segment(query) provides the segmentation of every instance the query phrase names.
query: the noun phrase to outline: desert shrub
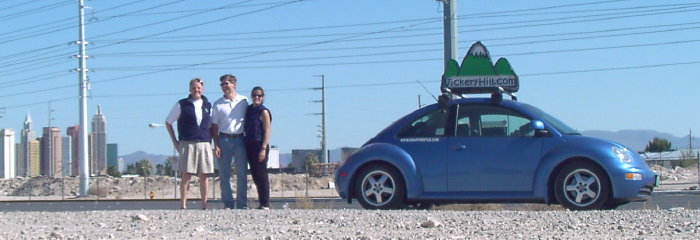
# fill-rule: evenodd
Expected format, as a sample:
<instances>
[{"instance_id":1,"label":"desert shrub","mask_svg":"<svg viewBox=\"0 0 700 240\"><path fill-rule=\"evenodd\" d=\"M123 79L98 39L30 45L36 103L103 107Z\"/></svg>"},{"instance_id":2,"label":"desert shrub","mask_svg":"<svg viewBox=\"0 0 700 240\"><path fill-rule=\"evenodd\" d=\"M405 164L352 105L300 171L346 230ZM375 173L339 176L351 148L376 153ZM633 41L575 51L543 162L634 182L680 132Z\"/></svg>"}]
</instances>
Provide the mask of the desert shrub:
<instances>
[{"instance_id":1,"label":"desert shrub","mask_svg":"<svg viewBox=\"0 0 700 240\"><path fill-rule=\"evenodd\" d=\"M292 204L291 208L298 209L314 209L315 207L313 201L308 197L299 197L301 198L297 198L295 202Z\"/></svg>"},{"instance_id":2,"label":"desert shrub","mask_svg":"<svg viewBox=\"0 0 700 240\"><path fill-rule=\"evenodd\" d=\"M93 195L100 197L106 197L108 194L108 189L103 187L101 188L96 187L98 186L90 186L89 191L88 189L88 194Z\"/></svg>"}]
</instances>

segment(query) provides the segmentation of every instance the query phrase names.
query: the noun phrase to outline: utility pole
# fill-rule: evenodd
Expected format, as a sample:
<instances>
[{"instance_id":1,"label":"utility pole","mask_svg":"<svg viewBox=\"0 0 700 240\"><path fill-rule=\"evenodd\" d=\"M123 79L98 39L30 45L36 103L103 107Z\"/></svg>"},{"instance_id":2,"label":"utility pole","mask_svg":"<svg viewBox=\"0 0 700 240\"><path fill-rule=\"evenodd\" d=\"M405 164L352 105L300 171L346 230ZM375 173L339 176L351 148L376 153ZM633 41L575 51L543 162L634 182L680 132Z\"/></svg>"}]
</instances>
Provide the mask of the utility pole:
<instances>
[{"instance_id":1,"label":"utility pole","mask_svg":"<svg viewBox=\"0 0 700 240\"><path fill-rule=\"evenodd\" d=\"M80 183L80 197L88 197L89 181L88 157L87 136L87 98L86 94L88 85L87 80L86 54L85 50L87 43L85 40L84 17L84 0L79 0L79 40L74 43L79 44L79 68L77 69L79 72L79 112L80 125L79 148L79 161Z\"/></svg>"},{"instance_id":2,"label":"utility pole","mask_svg":"<svg viewBox=\"0 0 700 240\"><path fill-rule=\"evenodd\" d=\"M457 59L457 37L456 6L456 0L436 0L443 3L444 9L444 15L443 19L444 23L444 66L446 70L448 64L451 59Z\"/></svg>"},{"instance_id":3,"label":"utility pole","mask_svg":"<svg viewBox=\"0 0 700 240\"><path fill-rule=\"evenodd\" d=\"M314 75L314 77L321 77L321 88L312 88L315 90L321 90L321 99L313 102L320 102L322 106L321 113L317 113L314 115L321 115L322 119L321 126L321 163L328 163L327 145L326 138L326 122L325 117L326 113L325 102L325 75Z\"/></svg>"}]
</instances>

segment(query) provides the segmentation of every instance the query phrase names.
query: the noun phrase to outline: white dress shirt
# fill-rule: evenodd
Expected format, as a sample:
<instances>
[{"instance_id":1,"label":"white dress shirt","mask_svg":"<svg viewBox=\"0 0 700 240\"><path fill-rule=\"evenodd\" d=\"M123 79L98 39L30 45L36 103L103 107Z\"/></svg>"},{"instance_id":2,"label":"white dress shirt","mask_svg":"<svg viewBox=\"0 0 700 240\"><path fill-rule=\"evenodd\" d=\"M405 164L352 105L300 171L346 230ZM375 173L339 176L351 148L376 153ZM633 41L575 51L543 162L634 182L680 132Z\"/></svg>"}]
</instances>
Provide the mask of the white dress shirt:
<instances>
[{"instance_id":1,"label":"white dress shirt","mask_svg":"<svg viewBox=\"0 0 700 240\"><path fill-rule=\"evenodd\" d=\"M222 97L215 102L212 111L212 124L218 125L219 132L229 134L242 134L244 131L244 120L248 105L248 98L239 94L237 94L232 101L223 97Z\"/></svg>"}]
</instances>

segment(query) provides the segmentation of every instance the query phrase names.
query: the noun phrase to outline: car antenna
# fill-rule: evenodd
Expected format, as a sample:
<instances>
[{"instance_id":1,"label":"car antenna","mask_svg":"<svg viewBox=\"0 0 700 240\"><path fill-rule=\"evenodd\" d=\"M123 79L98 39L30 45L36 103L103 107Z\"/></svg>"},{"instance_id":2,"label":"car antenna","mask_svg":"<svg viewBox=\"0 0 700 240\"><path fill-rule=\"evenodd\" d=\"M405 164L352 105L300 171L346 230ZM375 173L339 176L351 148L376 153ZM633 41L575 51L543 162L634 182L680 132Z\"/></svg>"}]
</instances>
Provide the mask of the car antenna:
<instances>
[{"instance_id":1,"label":"car antenna","mask_svg":"<svg viewBox=\"0 0 700 240\"><path fill-rule=\"evenodd\" d=\"M428 90L424 84L418 80L415 81L420 84L429 95L434 98L435 101L438 102L438 99Z\"/></svg>"}]
</instances>

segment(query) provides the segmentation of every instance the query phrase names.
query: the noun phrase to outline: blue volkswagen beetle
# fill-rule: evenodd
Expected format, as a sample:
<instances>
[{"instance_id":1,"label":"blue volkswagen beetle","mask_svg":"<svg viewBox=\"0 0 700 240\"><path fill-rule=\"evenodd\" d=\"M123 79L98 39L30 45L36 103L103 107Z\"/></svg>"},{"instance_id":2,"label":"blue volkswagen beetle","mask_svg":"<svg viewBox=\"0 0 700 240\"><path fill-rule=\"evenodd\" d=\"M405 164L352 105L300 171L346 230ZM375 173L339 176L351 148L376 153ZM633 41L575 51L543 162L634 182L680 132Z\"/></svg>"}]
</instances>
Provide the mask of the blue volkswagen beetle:
<instances>
[{"instance_id":1,"label":"blue volkswagen beetle","mask_svg":"<svg viewBox=\"0 0 700 240\"><path fill-rule=\"evenodd\" d=\"M341 164L335 175L335 184L339 195L350 203L354 198L366 209L428 208L437 203L492 203L499 202L560 204L566 208L574 210L612 209L631 201L643 201L651 194L656 183L656 177L639 155L620 144L607 140L583 136L574 129L534 106L511 100L505 100L496 98L467 98L442 101L419 109L397 120L368 141L357 151Z\"/></svg>"}]
</instances>

